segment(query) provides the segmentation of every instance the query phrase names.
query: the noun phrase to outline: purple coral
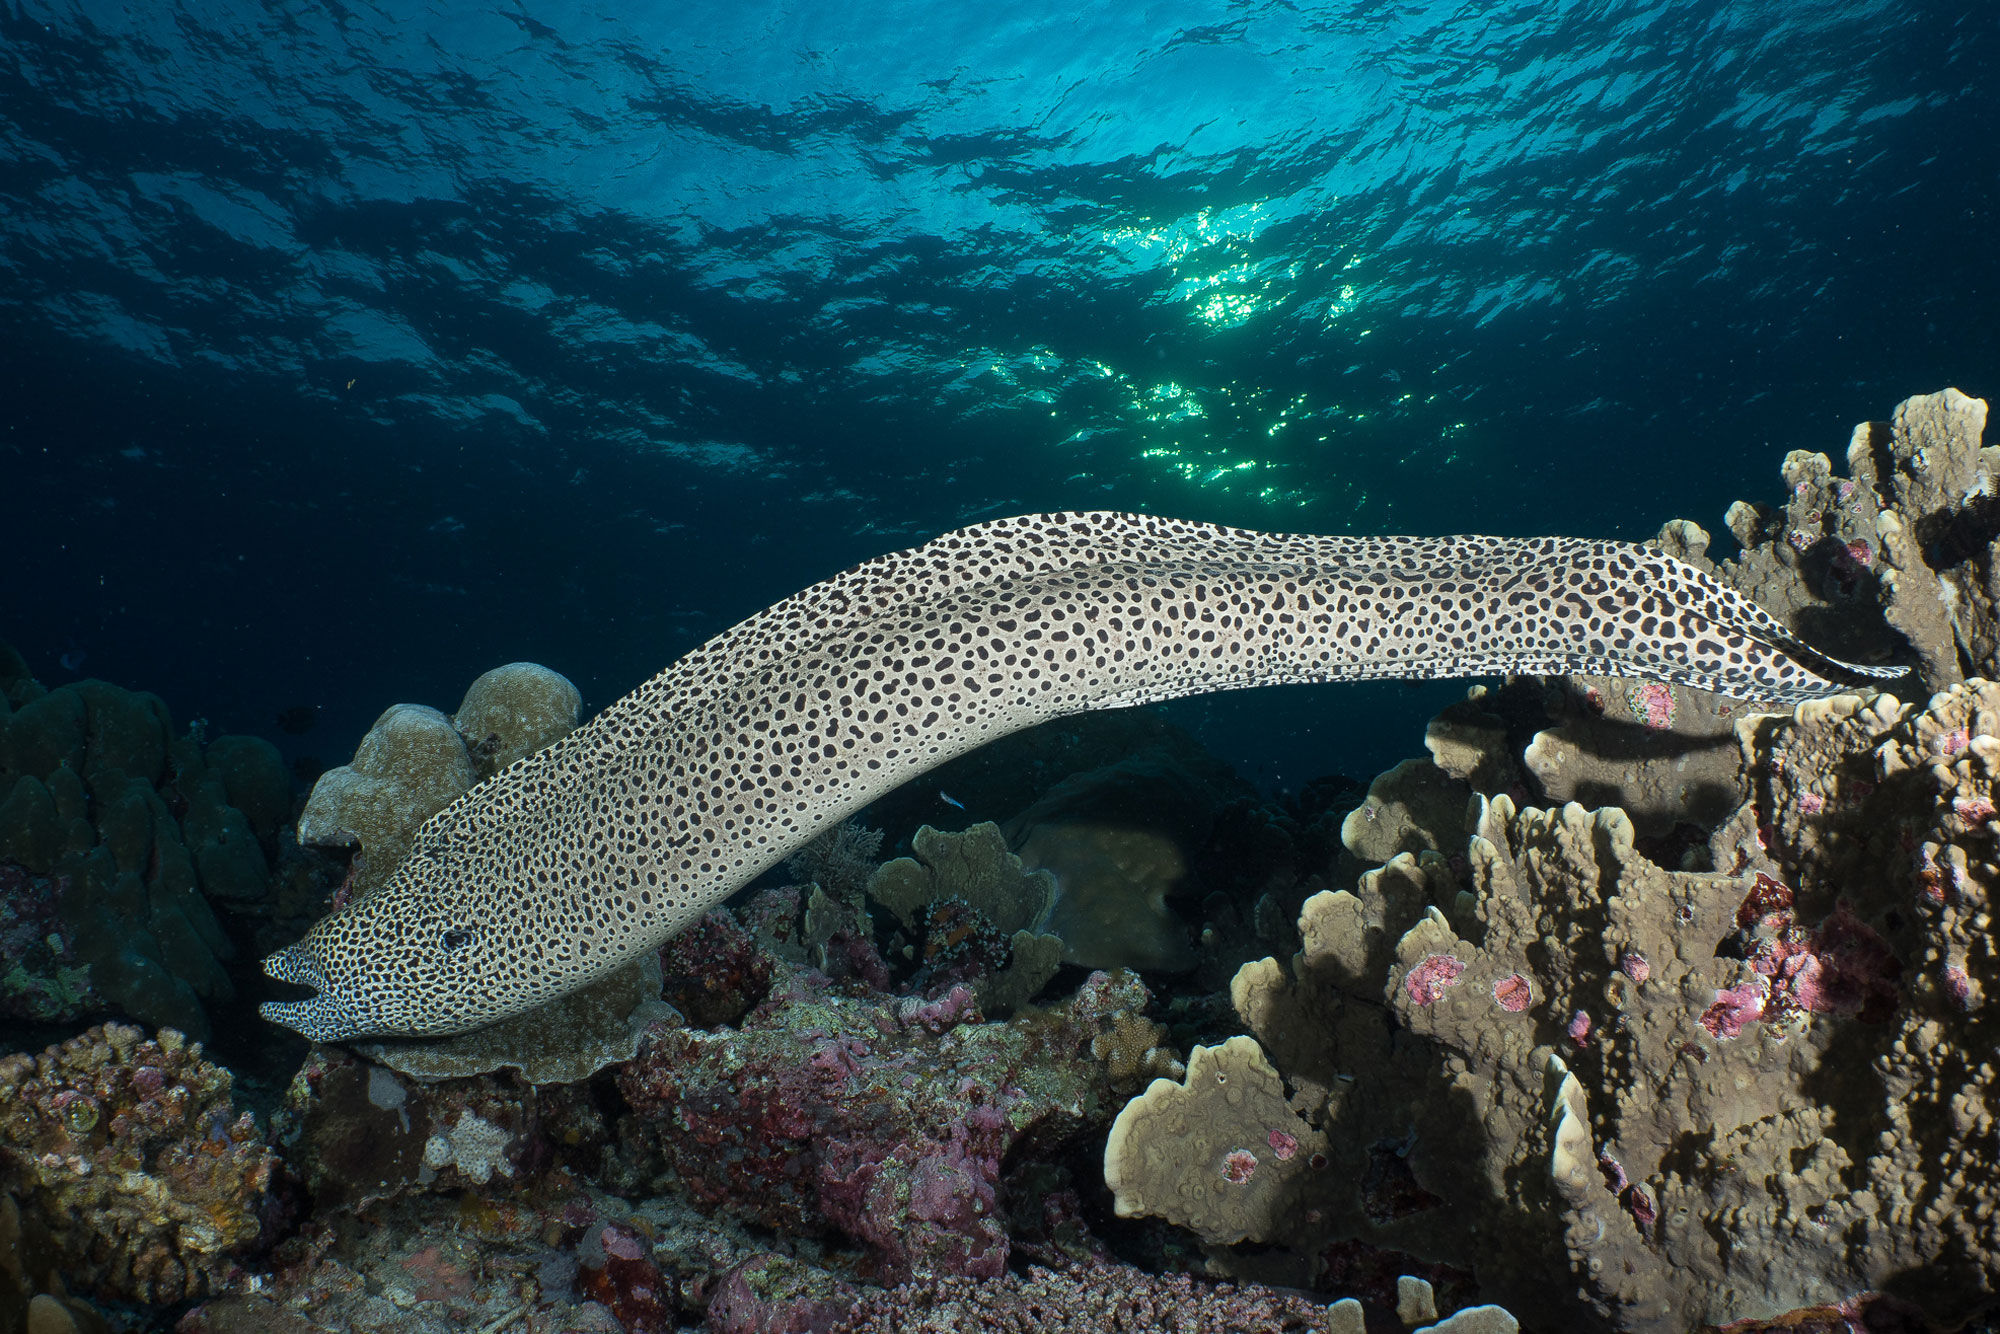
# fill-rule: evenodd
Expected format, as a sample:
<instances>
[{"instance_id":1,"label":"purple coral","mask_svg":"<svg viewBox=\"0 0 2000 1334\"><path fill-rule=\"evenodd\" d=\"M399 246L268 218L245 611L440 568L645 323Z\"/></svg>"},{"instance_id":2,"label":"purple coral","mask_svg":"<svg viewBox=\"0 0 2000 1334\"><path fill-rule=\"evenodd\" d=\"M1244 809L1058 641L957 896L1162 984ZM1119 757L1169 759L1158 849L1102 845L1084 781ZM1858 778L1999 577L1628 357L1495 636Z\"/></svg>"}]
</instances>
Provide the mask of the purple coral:
<instances>
[{"instance_id":1,"label":"purple coral","mask_svg":"<svg viewBox=\"0 0 2000 1334\"><path fill-rule=\"evenodd\" d=\"M1768 985L1760 977L1716 993L1716 999L1699 1018L1702 1026L1718 1039L1734 1039L1747 1024L1763 1017Z\"/></svg>"},{"instance_id":2,"label":"purple coral","mask_svg":"<svg viewBox=\"0 0 2000 1334\"><path fill-rule=\"evenodd\" d=\"M1221 1164L1220 1173L1224 1180L1234 1185L1247 1184L1253 1176L1258 1164L1254 1154L1245 1149L1234 1149L1224 1155Z\"/></svg>"},{"instance_id":3,"label":"purple coral","mask_svg":"<svg viewBox=\"0 0 2000 1334\"><path fill-rule=\"evenodd\" d=\"M1412 1001L1419 1006L1429 1006L1439 999L1447 989L1456 984L1466 965L1451 955L1431 954L1410 970L1405 982L1405 988Z\"/></svg>"},{"instance_id":4,"label":"purple coral","mask_svg":"<svg viewBox=\"0 0 2000 1334\"><path fill-rule=\"evenodd\" d=\"M1797 923L1792 889L1760 872L1737 912L1737 924L1749 937L1744 951L1765 986L1760 1013L1751 1017L1777 1020L1801 1013L1857 1014L1871 1021L1885 1017L1897 1005L1902 966L1887 943L1857 916L1843 899L1819 926L1808 930Z\"/></svg>"},{"instance_id":5,"label":"purple coral","mask_svg":"<svg viewBox=\"0 0 2000 1334\"><path fill-rule=\"evenodd\" d=\"M1532 984L1518 972L1496 981L1493 990L1494 1000L1501 1009L1510 1013L1524 1012L1532 1002Z\"/></svg>"},{"instance_id":6,"label":"purple coral","mask_svg":"<svg viewBox=\"0 0 2000 1334\"><path fill-rule=\"evenodd\" d=\"M1644 682L1633 685L1626 693L1627 704L1636 719L1645 727L1652 730L1664 730L1671 727L1676 713L1676 703L1671 687L1661 682Z\"/></svg>"},{"instance_id":7,"label":"purple coral","mask_svg":"<svg viewBox=\"0 0 2000 1334\"><path fill-rule=\"evenodd\" d=\"M1970 1011L1973 1007L1973 993L1971 981L1965 968L1954 965L1946 965L1943 970L1944 990L1954 1007L1962 1011Z\"/></svg>"},{"instance_id":8,"label":"purple coral","mask_svg":"<svg viewBox=\"0 0 2000 1334\"><path fill-rule=\"evenodd\" d=\"M936 1000L845 994L817 971L787 966L768 997L733 1031L655 1027L618 1081L636 1116L627 1122L627 1149L654 1162L700 1201L783 1231L837 1228L869 1248L872 1273L894 1280L925 1271L990 1277L1005 1272L1009 1251L1000 1193L1001 1159L1026 1134L1073 1134L1087 1116L1108 1114L1108 1076L1088 1054L1098 1005L1126 998L1106 979L1086 988L1076 1004L1004 1024L978 1024L968 990L955 987Z\"/></svg>"}]
</instances>

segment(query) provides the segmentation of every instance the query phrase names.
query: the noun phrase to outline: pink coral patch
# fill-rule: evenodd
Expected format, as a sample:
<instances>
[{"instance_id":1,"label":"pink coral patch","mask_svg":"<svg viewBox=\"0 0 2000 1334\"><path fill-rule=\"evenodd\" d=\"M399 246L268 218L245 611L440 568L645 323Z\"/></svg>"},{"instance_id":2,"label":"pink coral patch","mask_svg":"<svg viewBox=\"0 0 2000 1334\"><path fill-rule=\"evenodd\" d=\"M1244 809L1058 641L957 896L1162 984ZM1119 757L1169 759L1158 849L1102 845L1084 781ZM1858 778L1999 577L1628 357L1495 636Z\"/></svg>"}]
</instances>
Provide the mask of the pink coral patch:
<instances>
[{"instance_id":1,"label":"pink coral patch","mask_svg":"<svg viewBox=\"0 0 2000 1334\"><path fill-rule=\"evenodd\" d=\"M1969 824L1982 823L1992 819L1995 814L1995 807L1991 801L1983 797L1962 797L1954 801L1954 809L1960 818Z\"/></svg>"},{"instance_id":2,"label":"pink coral patch","mask_svg":"<svg viewBox=\"0 0 2000 1334\"><path fill-rule=\"evenodd\" d=\"M1661 682L1646 682L1632 686L1627 692L1627 702L1634 716L1646 727L1653 730L1664 730L1672 725L1676 710L1675 702L1671 687Z\"/></svg>"},{"instance_id":3,"label":"pink coral patch","mask_svg":"<svg viewBox=\"0 0 2000 1334\"><path fill-rule=\"evenodd\" d=\"M1636 952L1626 951L1620 959L1620 969L1636 984L1644 984L1650 976L1650 965L1644 955Z\"/></svg>"},{"instance_id":4,"label":"pink coral patch","mask_svg":"<svg viewBox=\"0 0 2000 1334\"><path fill-rule=\"evenodd\" d=\"M1493 986L1493 998L1500 1008L1510 1013L1520 1013L1528 1008L1532 1000L1532 985L1522 975L1515 973L1501 979Z\"/></svg>"},{"instance_id":5,"label":"pink coral patch","mask_svg":"<svg viewBox=\"0 0 2000 1334\"><path fill-rule=\"evenodd\" d=\"M1945 991L1954 1006L1962 1011L1970 1010L1972 1006L1972 985L1967 971L1962 967L1947 965L1943 971Z\"/></svg>"},{"instance_id":6,"label":"pink coral patch","mask_svg":"<svg viewBox=\"0 0 2000 1334\"><path fill-rule=\"evenodd\" d=\"M1824 808L1826 802L1819 794L1811 792L1803 792L1799 798L1799 809L1802 814L1809 815L1819 814Z\"/></svg>"},{"instance_id":7,"label":"pink coral patch","mask_svg":"<svg viewBox=\"0 0 2000 1334\"><path fill-rule=\"evenodd\" d=\"M1592 1021L1584 1011L1578 1010L1572 1016L1567 1027L1568 1036L1579 1045L1588 1042L1592 1027Z\"/></svg>"},{"instance_id":8,"label":"pink coral patch","mask_svg":"<svg viewBox=\"0 0 2000 1334\"><path fill-rule=\"evenodd\" d=\"M1433 1003L1450 987L1456 984L1466 965L1450 955L1431 954L1410 971L1405 984L1409 996L1418 1006L1427 1006Z\"/></svg>"},{"instance_id":9,"label":"pink coral patch","mask_svg":"<svg viewBox=\"0 0 2000 1334\"><path fill-rule=\"evenodd\" d=\"M1247 1183L1253 1175L1258 1165L1255 1156L1249 1150L1237 1149L1229 1152L1222 1160L1221 1175L1229 1183L1239 1185Z\"/></svg>"},{"instance_id":10,"label":"pink coral patch","mask_svg":"<svg viewBox=\"0 0 2000 1334\"><path fill-rule=\"evenodd\" d=\"M1281 1130L1274 1129L1269 1132L1268 1143L1277 1159L1286 1162L1296 1154L1298 1145L1295 1137Z\"/></svg>"},{"instance_id":11,"label":"pink coral patch","mask_svg":"<svg viewBox=\"0 0 2000 1334\"><path fill-rule=\"evenodd\" d=\"M1762 1018L1767 984L1758 979L1718 992L1715 1001L1701 1016L1699 1023L1718 1039L1731 1039L1737 1037L1748 1023Z\"/></svg>"}]
</instances>

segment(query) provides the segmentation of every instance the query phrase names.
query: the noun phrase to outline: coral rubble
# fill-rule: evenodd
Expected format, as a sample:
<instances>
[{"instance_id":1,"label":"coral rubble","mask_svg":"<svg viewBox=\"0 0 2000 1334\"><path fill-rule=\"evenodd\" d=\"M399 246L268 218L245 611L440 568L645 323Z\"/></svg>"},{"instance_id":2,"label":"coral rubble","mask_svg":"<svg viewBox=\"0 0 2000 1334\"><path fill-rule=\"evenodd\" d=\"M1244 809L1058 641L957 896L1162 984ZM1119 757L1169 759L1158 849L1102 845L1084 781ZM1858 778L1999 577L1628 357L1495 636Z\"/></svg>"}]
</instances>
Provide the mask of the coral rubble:
<instances>
[{"instance_id":1,"label":"coral rubble","mask_svg":"<svg viewBox=\"0 0 2000 1334\"><path fill-rule=\"evenodd\" d=\"M50 1237L55 1267L77 1290L97 1298L165 1304L231 1288L245 1280L239 1260L263 1235L277 1163L252 1116L234 1107L231 1074L204 1059L200 1048L169 1028L150 1040L130 1025L106 1024L35 1056L0 1057L0 1188L19 1201L21 1212Z\"/></svg>"}]
</instances>

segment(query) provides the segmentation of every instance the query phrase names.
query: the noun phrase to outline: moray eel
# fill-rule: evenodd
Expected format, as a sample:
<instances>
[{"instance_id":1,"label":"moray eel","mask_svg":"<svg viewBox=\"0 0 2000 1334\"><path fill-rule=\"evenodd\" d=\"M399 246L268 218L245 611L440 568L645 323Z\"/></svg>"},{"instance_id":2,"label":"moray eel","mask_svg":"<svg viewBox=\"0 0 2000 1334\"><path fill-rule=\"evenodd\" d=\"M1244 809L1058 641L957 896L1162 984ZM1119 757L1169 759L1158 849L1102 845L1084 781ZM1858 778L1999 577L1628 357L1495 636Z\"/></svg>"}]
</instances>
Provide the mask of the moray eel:
<instances>
[{"instance_id":1,"label":"moray eel","mask_svg":"<svg viewBox=\"0 0 2000 1334\"><path fill-rule=\"evenodd\" d=\"M322 1042L368 1034L438 1036L480 1027L567 994L659 944L800 846L888 790L981 744L1064 714L1273 683L1572 672L1659 679L1780 707L1847 689L1835 679L1901 674L1839 662L1812 651L1763 609L1691 566L1638 545L1557 538L1354 538L1272 534L1124 513L1053 513L985 522L855 567L759 613L696 649L560 742L511 766L429 820L391 880L264 961L269 976L315 989L310 999L261 1006L264 1016Z\"/></svg>"}]
</instances>

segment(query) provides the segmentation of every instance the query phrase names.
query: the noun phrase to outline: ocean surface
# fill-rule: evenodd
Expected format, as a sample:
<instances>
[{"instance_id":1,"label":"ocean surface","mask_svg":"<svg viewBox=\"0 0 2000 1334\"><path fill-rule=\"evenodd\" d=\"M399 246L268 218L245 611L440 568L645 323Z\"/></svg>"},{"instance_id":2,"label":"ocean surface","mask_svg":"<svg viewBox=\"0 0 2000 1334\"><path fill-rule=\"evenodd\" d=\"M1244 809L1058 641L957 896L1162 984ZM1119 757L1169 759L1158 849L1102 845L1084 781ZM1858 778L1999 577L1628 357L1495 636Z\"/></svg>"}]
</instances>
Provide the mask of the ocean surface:
<instances>
[{"instance_id":1,"label":"ocean surface","mask_svg":"<svg viewBox=\"0 0 2000 1334\"><path fill-rule=\"evenodd\" d=\"M1850 428L1920 391L2000 389L2000 9L1987 3L1545 0L1541 3L785 4L56 3L6 0L0 26L0 625L47 685L93 675L161 693L181 721L274 736L302 763L339 764L379 709L403 699L450 707L480 670L532 658L572 677L593 712L734 620L854 561L983 517L1060 507L1125 508L1288 531L1648 536L1677 516L1716 530L1731 499L1775 499L1787 449L1843 451ZM1172 714L1267 785L1373 771L1420 749L1421 723L1458 685L1293 688L1173 705Z\"/></svg>"}]
</instances>

